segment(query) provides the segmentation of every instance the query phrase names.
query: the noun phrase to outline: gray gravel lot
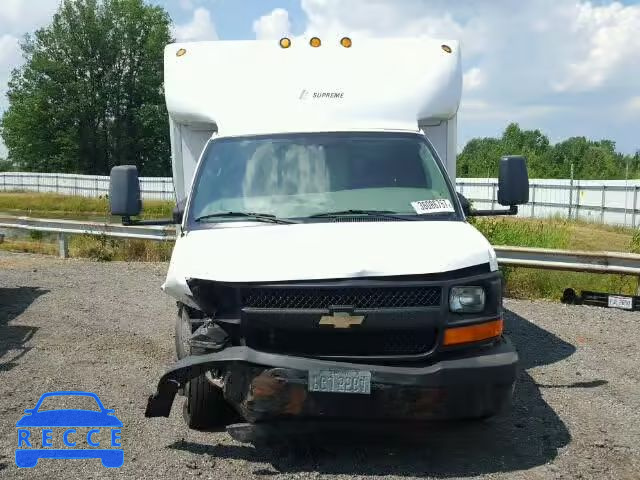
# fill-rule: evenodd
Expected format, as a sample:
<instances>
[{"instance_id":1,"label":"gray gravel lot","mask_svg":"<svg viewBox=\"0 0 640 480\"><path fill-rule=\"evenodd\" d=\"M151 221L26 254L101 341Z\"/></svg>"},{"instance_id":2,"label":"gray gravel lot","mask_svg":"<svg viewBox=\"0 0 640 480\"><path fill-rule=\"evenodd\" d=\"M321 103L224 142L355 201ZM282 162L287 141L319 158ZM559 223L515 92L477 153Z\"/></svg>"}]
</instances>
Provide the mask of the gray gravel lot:
<instances>
[{"instance_id":1,"label":"gray gravel lot","mask_svg":"<svg viewBox=\"0 0 640 480\"><path fill-rule=\"evenodd\" d=\"M145 401L165 367L173 360L174 302L159 290L166 270L166 264L98 263L0 252L0 478L240 478L253 477L342 478L380 476L391 478L520 478L525 479L588 478L640 479L640 314L588 307L569 307L554 303L507 300L507 328L521 355L522 369L511 412L484 424L453 424L434 426L417 436L365 438L344 435L256 447L235 442L224 433L203 433L188 430L181 417L182 397L177 400L170 419L144 419ZM17 470L13 459L17 436L15 424L26 408L32 408L43 392L66 389L94 391L123 422L124 467L117 470L105 470L97 460L59 461L42 459L35 469Z\"/></svg>"}]
</instances>

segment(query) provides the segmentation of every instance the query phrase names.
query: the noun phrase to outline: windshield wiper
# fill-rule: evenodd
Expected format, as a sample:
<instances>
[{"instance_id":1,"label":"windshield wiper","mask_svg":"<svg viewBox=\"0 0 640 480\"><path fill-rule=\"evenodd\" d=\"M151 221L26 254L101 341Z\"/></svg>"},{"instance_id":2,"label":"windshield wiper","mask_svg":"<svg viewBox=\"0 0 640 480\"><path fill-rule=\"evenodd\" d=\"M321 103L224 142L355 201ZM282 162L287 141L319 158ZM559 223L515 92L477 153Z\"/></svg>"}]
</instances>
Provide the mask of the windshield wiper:
<instances>
[{"instance_id":1,"label":"windshield wiper","mask_svg":"<svg viewBox=\"0 0 640 480\"><path fill-rule=\"evenodd\" d=\"M201 222L208 219L223 217L246 217L260 221L281 224L290 224L299 223L297 221L279 218L272 214L248 212L225 211L227 212L216 212L195 218L195 222Z\"/></svg>"},{"instance_id":2,"label":"windshield wiper","mask_svg":"<svg viewBox=\"0 0 640 480\"><path fill-rule=\"evenodd\" d=\"M325 212L312 215L306 218L328 218L352 215L363 215L394 219L411 221L418 220L418 218L401 216L397 212L386 210L369 210L351 209L349 210L331 212Z\"/></svg>"}]
</instances>

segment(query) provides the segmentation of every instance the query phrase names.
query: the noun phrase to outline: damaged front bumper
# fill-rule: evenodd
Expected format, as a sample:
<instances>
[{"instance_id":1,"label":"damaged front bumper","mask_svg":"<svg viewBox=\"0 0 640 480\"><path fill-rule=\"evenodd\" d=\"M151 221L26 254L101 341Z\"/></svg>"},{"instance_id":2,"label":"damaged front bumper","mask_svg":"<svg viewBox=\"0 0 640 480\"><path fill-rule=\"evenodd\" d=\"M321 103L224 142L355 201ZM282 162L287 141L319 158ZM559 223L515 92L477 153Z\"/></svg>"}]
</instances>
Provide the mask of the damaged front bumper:
<instances>
[{"instance_id":1,"label":"damaged front bumper","mask_svg":"<svg viewBox=\"0 0 640 480\"><path fill-rule=\"evenodd\" d=\"M505 336L492 346L458 354L427 365L370 365L358 363L339 362L259 352L248 347L231 347L215 353L186 357L179 361L160 378L156 394L149 397L145 417L168 417L176 394L188 381L213 369L225 372L224 397L251 423L294 417L317 418L374 418L394 420L407 419L433 420L490 416L502 410L510 401L517 374L518 355L510 341ZM334 369L365 370L371 372L371 395L309 392L308 387L308 371L317 369Z\"/></svg>"}]
</instances>

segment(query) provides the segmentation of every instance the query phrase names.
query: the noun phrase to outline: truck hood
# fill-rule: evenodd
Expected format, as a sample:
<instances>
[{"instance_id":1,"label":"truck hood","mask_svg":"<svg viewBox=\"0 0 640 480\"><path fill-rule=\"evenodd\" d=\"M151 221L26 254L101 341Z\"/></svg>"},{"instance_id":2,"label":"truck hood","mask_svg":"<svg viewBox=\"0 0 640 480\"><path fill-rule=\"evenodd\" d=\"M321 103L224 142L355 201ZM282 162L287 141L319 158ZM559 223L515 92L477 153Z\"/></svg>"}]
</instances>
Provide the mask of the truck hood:
<instances>
[{"instance_id":1,"label":"truck hood","mask_svg":"<svg viewBox=\"0 0 640 480\"><path fill-rule=\"evenodd\" d=\"M227 282L270 282L439 273L489 263L493 270L498 269L494 251L484 236L468 223L456 221L407 221L401 222L323 223L286 225L254 223L191 231L177 239L163 290L175 298L193 306L186 280L190 278Z\"/></svg>"}]
</instances>

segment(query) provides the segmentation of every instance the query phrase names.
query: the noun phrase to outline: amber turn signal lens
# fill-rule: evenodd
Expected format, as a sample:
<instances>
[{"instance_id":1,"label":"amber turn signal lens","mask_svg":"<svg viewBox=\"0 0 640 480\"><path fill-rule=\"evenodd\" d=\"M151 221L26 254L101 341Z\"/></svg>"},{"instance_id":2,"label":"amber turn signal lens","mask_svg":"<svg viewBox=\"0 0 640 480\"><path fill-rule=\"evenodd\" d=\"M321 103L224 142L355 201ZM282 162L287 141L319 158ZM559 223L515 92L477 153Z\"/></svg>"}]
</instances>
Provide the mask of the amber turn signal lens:
<instances>
[{"instance_id":1,"label":"amber turn signal lens","mask_svg":"<svg viewBox=\"0 0 640 480\"><path fill-rule=\"evenodd\" d=\"M343 37L340 42L342 46L346 48L350 48L352 45L352 41L351 39L347 37Z\"/></svg>"},{"instance_id":2,"label":"amber turn signal lens","mask_svg":"<svg viewBox=\"0 0 640 480\"><path fill-rule=\"evenodd\" d=\"M289 48L291 45L291 40L288 38L285 37L281 39L279 43L282 48Z\"/></svg>"},{"instance_id":3,"label":"amber turn signal lens","mask_svg":"<svg viewBox=\"0 0 640 480\"><path fill-rule=\"evenodd\" d=\"M186 49L182 48L180 48L176 53L176 55L177 57L181 57L185 55L187 53Z\"/></svg>"},{"instance_id":4,"label":"amber turn signal lens","mask_svg":"<svg viewBox=\"0 0 640 480\"><path fill-rule=\"evenodd\" d=\"M310 41L310 45L315 48L315 47L319 47L321 44L321 40L317 37L313 37Z\"/></svg>"},{"instance_id":5,"label":"amber turn signal lens","mask_svg":"<svg viewBox=\"0 0 640 480\"><path fill-rule=\"evenodd\" d=\"M503 319L499 319L493 321L461 327L448 328L445 330L443 343L445 346L449 346L476 342L500 336L503 331Z\"/></svg>"}]
</instances>

